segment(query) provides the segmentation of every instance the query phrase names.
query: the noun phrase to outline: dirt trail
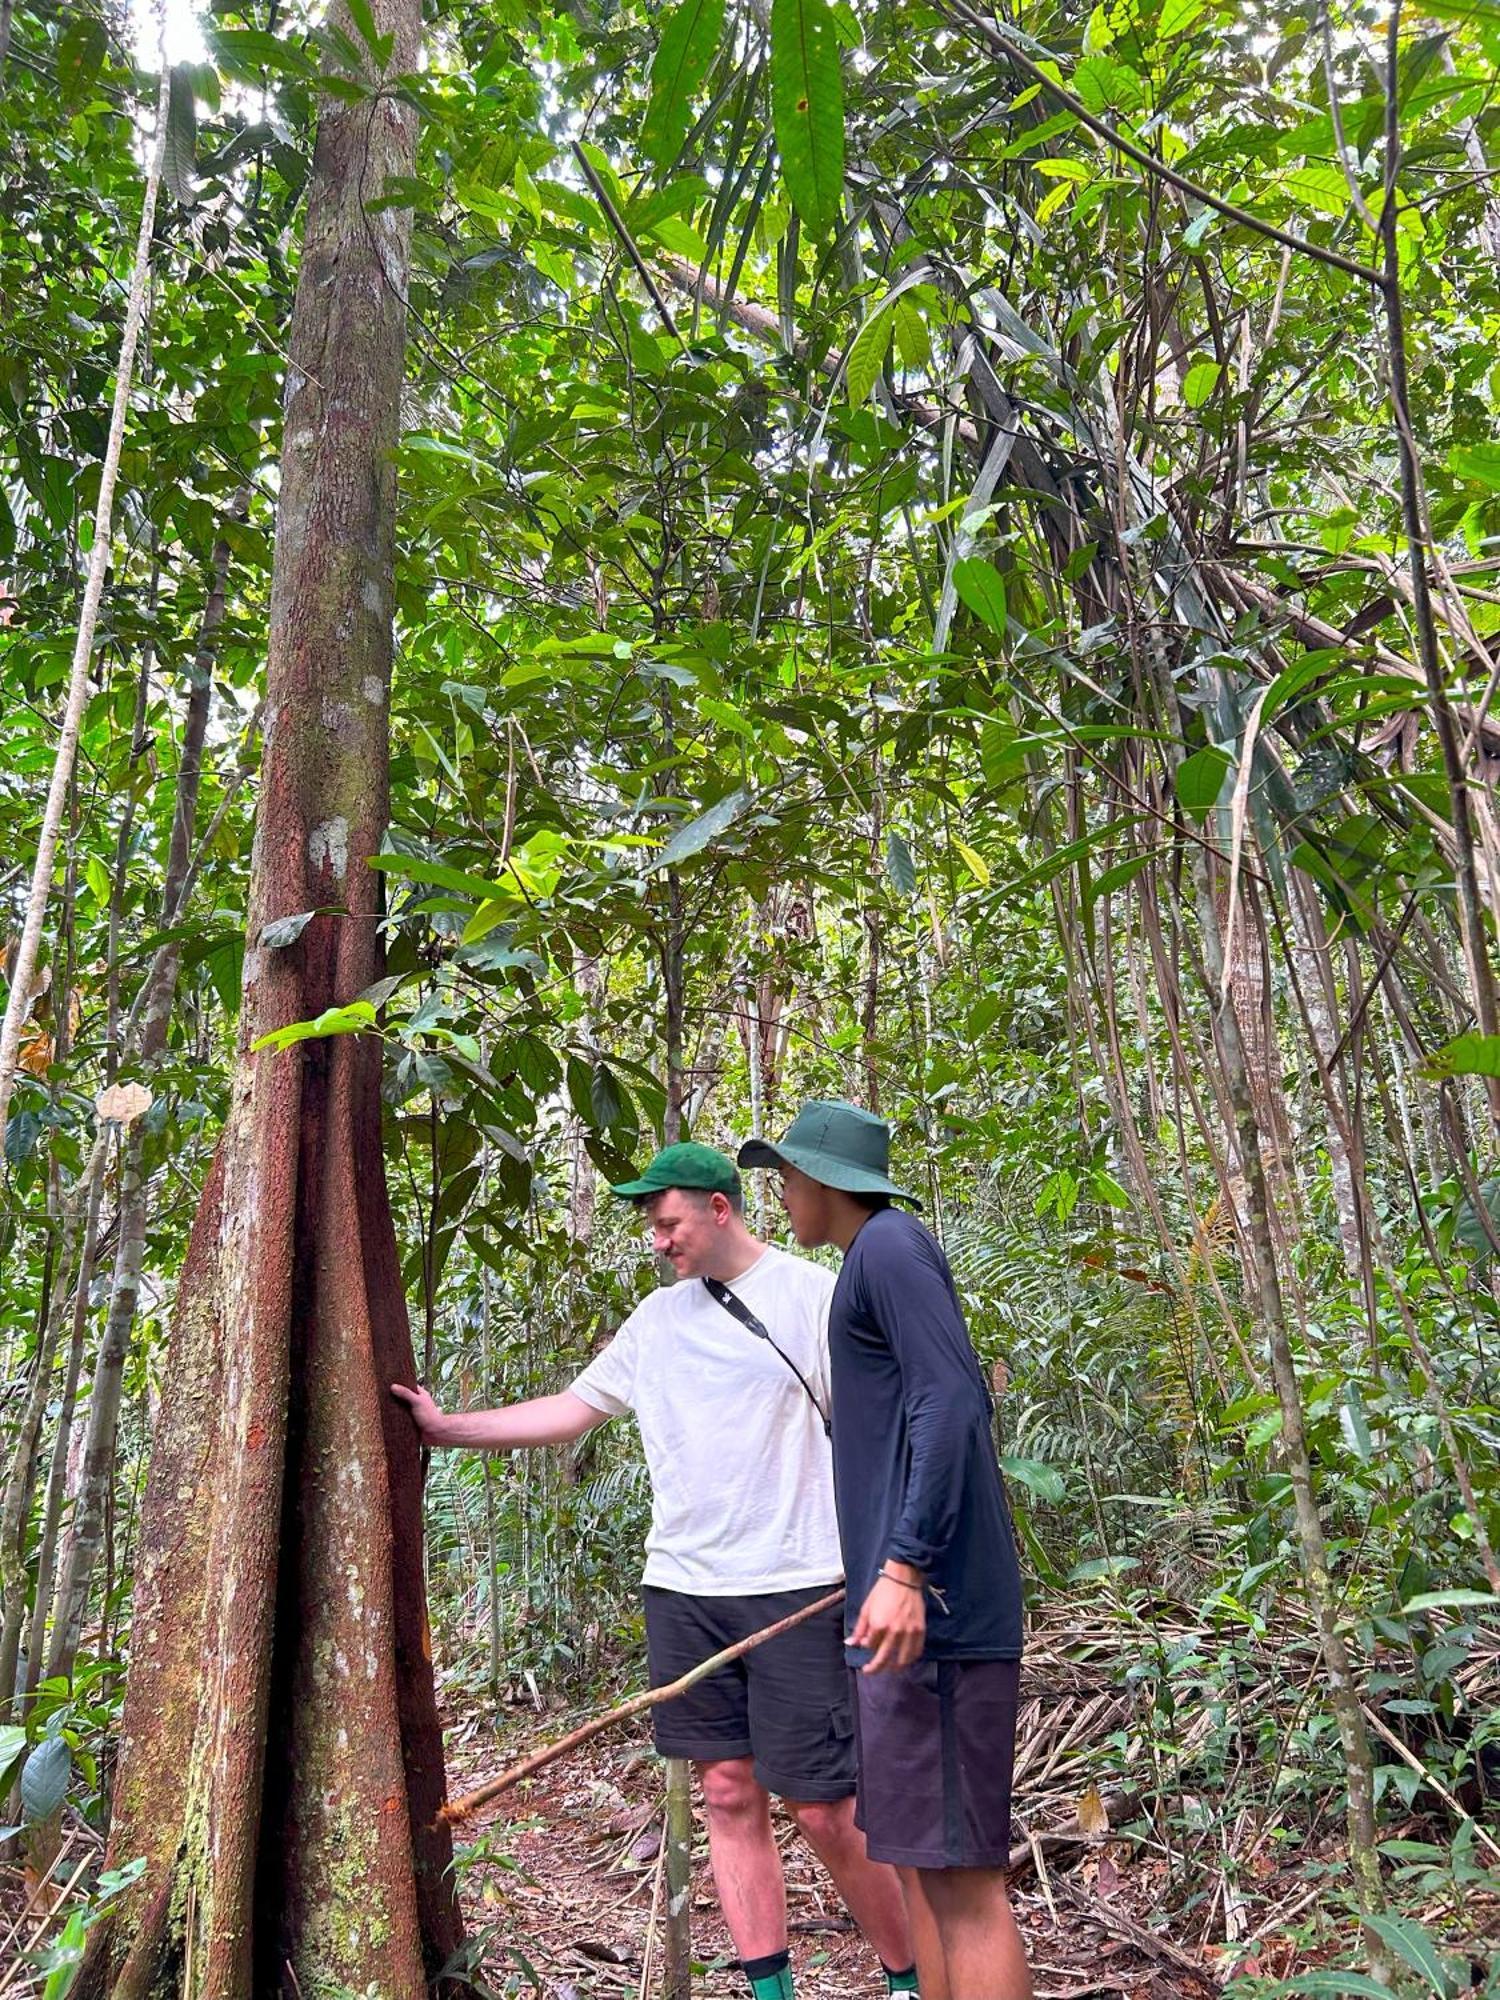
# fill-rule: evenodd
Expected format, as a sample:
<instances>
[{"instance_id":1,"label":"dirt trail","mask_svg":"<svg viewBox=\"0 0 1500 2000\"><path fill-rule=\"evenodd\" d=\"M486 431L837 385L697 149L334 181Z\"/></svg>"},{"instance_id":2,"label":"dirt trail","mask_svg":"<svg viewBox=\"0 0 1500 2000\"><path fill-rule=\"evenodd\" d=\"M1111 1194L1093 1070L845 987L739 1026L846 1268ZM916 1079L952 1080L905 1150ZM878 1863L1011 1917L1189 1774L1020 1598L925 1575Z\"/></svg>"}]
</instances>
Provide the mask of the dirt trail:
<instances>
[{"instance_id":1,"label":"dirt trail","mask_svg":"<svg viewBox=\"0 0 1500 2000\"><path fill-rule=\"evenodd\" d=\"M635 1995L639 1992L660 1839L663 1775L650 1749L649 1726L641 1722L529 1780L463 1827L465 1914L471 1931L487 1933L486 1976L503 1992L507 1977L521 1974L521 1991L538 1991L549 2000ZM1038 1999L1192 2000L1220 1990L1209 1961L1148 1931L1149 1885L1113 1859L1111 1842L1069 1869L1048 1869L1049 1896L1034 1873L1018 1884L1015 1899L1037 1982ZM883 2000L885 1984L874 1956L852 1927L828 1876L789 1823L777 1821L787 1881L797 1992L808 2000ZM713 1896L699 1811L692 1908L694 1957L704 1968L693 1989L715 2000L738 1999L746 1991ZM537 1736L563 1733L565 1717L507 1725L499 1749L478 1729L449 1751L452 1790L480 1781ZM661 1970L658 1942L646 1992L655 1995Z\"/></svg>"}]
</instances>

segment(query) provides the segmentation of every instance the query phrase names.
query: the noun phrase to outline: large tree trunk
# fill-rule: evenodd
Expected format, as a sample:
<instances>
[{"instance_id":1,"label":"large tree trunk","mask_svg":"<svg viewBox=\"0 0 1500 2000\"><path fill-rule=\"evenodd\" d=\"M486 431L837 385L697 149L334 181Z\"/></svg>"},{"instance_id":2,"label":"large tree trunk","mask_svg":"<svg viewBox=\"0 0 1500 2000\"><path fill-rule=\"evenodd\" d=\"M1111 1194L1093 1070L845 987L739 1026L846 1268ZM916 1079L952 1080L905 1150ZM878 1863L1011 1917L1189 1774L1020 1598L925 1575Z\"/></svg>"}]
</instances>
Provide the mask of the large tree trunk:
<instances>
[{"instance_id":1,"label":"large tree trunk","mask_svg":"<svg viewBox=\"0 0 1500 2000\"><path fill-rule=\"evenodd\" d=\"M328 107L319 128L291 336L271 616L263 776L252 865L241 1040L229 1116L180 1282L146 1505L110 1849L117 1862L144 1854L148 1867L113 1922L94 1933L82 1991L223 1998L337 1991L416 1997L460 1939L447 1836L432 1825L444 1782L421 1585L419 1456L414 1432L385 1389L414 1373L382 1158L379 1042L348 1035L255 1052L258 1037L355 998L380 975L378 878L366 865L386 826L395 464L402 379L408 223L397 211L366 212L364 201L414 165L415 121L409 105L384 94ZM421 0L374 0L377 28L394 32L393 73L415 66ZM316 910L293 943L267 944L268 923Z\"/></svg>"}]
</instances>

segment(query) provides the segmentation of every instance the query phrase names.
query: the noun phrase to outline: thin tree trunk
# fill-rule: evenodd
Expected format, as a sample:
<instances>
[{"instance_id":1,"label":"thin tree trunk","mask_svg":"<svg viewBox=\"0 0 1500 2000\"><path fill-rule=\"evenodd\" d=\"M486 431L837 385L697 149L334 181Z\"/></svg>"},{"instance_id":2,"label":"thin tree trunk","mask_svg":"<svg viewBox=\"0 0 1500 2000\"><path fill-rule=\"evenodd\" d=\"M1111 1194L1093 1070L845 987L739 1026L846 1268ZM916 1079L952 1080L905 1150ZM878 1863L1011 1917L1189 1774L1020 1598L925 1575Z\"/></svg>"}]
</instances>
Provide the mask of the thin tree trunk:
<instances>
[{"instance_id":1,"label":"thin tree trunk","mask_svg":"<svg viewBox=\"0 0 1500 2000\"><path fill-rule=\"evenodd\" d=\"M1362 1913L1379 1914L1385 1905L1378 1853L1371 1752L1350 1657L1338 1619L1338 1598L1329 1570L1326 1543L1316 1497L1295 1358L1285 1313L1253 1089L1234 1002L1214 1004L1224 989L1224 963L1216 900L1203 850L1194 848L1192 861L1201 931L1205 994L1214 1010L1215 1039L1235 1115L1241 1166L1246 1185L1246 1223L1281 1418L1280 1457L1291 1484L1305 1587L1320 1641L1329 1703L1341 1738L1347 1782L1346 1825L1355 1894ZM1372 1956L1384 1960L1385 1953L1371 1933Z\"/></svg>"},{"instance_id":2,"label":"thin tree trunk","mask_svg":"<svg viewBox=\"0 0 1500 2000\"><path fill-rule=\"evenodd\" d=\"M63 1390L46 1489L31 1618L28 1630L27 1671L23 1693L28 1698L40 1682L46 1640L45 1625L52 1597L66 1488L67 1468L85 1340L103 1183L102 1171L95 1171L91 1182Z\"/></svg>"},{"instance_id":3,"label":"thin tree trunk","mask_svg":"<svg viewBox=\"0 0 1500 2000\"><path fill-rule=\"evenodd\" d=\"M144 1163L144 1128L137 1122L124 1134L114 1273L89 1403L83 1465L74 1509L73 1524L59 1578L48 1666L49 1675L71 1675L81 1637L94 1571L103 1541L105 1511L113 1475L123 1376L138 1305L146 1242L147 1179ZM210 589L203 613L185 717L160 911L163 928L174 930L189 868L205 741L212 703L212 679L227 593L230 548L222 536L215 545ZM139 1017L139 1055L149 1070L165 1051L180 962L180 940L170 934L152 958Z\"/></svg>"},{"instance_id":4,"label":"thin tree trunk","mask_svg":"<svg viewBox=\"0 0 1500 2000\"><path fill-rule=\"evenodd\" d=\"M387 824L396 457L402 383L409 214L365 205L415 165L415 111L384 90L356 102L332 101L319 122L290 342L269 646L264 764L251 875L241 1034L228 1117L179 1286L144 1513L110 1853L145 1857L145 1872L93 1933L79 1993L143 1997L166 1985L194 2000L243 2000L263 1990L353 1991L413 2000L460 1941L448 1832L435 1822L444 1781L422 1584L419 1452L413 1427L386 1387L415 1373L383 1161L379 1042L357 1035L258 1049L267 1033L357 998L381 973L379 880L368 865ZM374 0L375 28L393 34L392 74L417 66L421 0ZM274 919L317 911L293 944L264 940ZM344 6L332 19L357 41Z\"/></svg>"},{"instance_id":5,"label":"thin tree trunk","mask_svg":"<svg viewBox=\"0 0 1500 2000\"><path fill-rule=\"evenodd\" d=\"M63 1308L78 1217L76 1203L62 1208L62 1239L58 1247L52 1282L43 1298L36 1339L32 1373L15 1438L9 1474L0 1506L0 1605L0 1719L11 1714L16 1687L19 1648L26 1610L25 1526L31 1510L42 1427L50 1394L55 1357L63 1322ZM84 1181L91 1218L96 1219L96 1189L102 1174L103 1144L100 1140L91 1156Z\"/></svg>"},{"instance_id":6,"label":"thin tree trunk","mask_svg":"<svg viewBox=\"0 0 1500 2000\"><path fill-rule=\"evenodd\" d=\"M65 801L71 779L89 683L89 672L100 605L112 550L113 502L133 380L136 348L144 317L152 235L167 134L170 73L163 60L158 98L156 132L146 179L140 227L119 354L112 417L102 464L89 566L56 755L39 837L25 917L0 1030L0 1133L4 1132L15 1080L21 1032L31 1004L32 988L50 891Z\"/></svg>"}]
</instances>

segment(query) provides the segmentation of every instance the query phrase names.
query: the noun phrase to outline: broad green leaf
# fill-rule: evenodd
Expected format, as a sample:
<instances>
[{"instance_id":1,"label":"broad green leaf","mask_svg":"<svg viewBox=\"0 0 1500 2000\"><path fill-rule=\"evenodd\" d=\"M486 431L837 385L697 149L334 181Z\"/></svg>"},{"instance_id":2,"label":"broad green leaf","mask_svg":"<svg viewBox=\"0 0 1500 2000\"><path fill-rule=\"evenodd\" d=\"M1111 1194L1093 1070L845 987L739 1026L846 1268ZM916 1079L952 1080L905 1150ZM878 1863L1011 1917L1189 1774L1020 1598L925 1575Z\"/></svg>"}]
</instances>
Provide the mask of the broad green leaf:
<instances>
[{"instance_id":1,"label":"broad green leaf","mask_svg":"<svg viewBox=\"0 0 1500 2000\"><path fill-rule=\"evenodd\" d=\"M845 388L850 403L860 405L868 398L879 376L892 340L894 323L891 311L877 308L864 321L849 348L845 360Z\"/></svg>"},{"instance_id":2,"label":"broad green leaf","mask_svg":"<svg viewBox=\"0 0 1500 2000\"><path fill-rule=\"evenodd\" d=\"M1221 365L1217 362L1204 360L1191 365L1184 379L1182 392L1184 404L1191 409L1200 408L1213 394L1222 373Z\"/></svg>"},{"instance_id":3,"label":"broad green leaf","mask_svg":"<svg viewBox=\"0 0 1500 2000\"><path fill-rule=\"evenodd\" d=\"M1187 813L1204 814L1216 804L1231 762L1228 752L1216 746L1208 746L1183 761L1176 774L1175 783L1178 800Z\"/></svg>"},{"instance_id":4,"label":"broad green leaf","mask_svg":"<svg viewBox=\"0 0 1500 2000\"><path fill-rule=\"evenodd\" d=\"M66 1795L72 1767L70 1746L62 1736L51 1736L38 1744L26 1761L20 1781L19 1796L23 1814L27 1824L36 1824L49 1818L60 1808Z\"/></svg>"},{"instance_id":5,"label":"broad green leaf","mask_svg":"<svg viewBox=\"0 0 1500 2000\"><path fill-rule=\"evenodd\" d=\"M1492 489L1500 490L1500 443L1481 443L1456 448L1449 452L1446 462L1448 469L1461 479L1478 482Z\"/></svg>"},{"instance_id":6,"label":"broad green leaf","mask_svg":"<svg viewBox=\"0 0 1500 2000\"><path fill-rule=\"evenodd\" d=\"M1105 871L1091 881L1088 892L1091 900L1096 903L1104 896L1123 886L1152 862L1155 857L1150 851L1132 856Z\"/></svg>"},{"instance_id":7,"label":"broad green leaf","mask_svg":"<svg viewBox=\"0 0 1500 2000\"><path fill-rule=\"evenodd\" d=\"M266 1049L281 1050L306 1040L317 1039L339 1034L363 1032L375 1026L377 1009L367 1001L357 1000L345 1006L326 1009L314 1019L292 1023L264 1034L251 1044L252 1051Z\"/></svg>"},{"instance_id":8,"label":"broad green leaf","mask_svg":"<svg viewBox=\"0 0 1500 2000\"><path fill-rule=\"evenodd\" d=\"M915 894L917 883L916 867L910 848L902 835L893 829L888 833L885 856L887 872L894 886L901 895L909 898Z\"/></svg>"},{"instance_id":9,"label":"broad green leaf","mask_svg":"<svg viewBox=\"0 0 1500 2000\"><path fill-rule=\"evenodd\" d=\"M1367 1913L1363 1919L1412 1970L1428 1983L1428 1992L1438 2000L1447 2000L1457 1990L1457 1980L1454 1973L1437 1952L1422 1926L1413 1919Z\"/></svg>"},{"instance_id":10,"label":"broad green leaf","mask_svg":"<svg viewBox=\"0 0 1500 2000\"><path fill-rule=\"evenodd\" d=\"M675 833L646 863L647 872L673 867L708 847L740 817L750 804L750 793L743 788L728 794Z\"/></svg>"},{"instance_id":11,"label":"broad green leaf","mask_svg":"<svg viewBox=\"0 0 1500 2000\"><path fill-rule=\"evenodd\" d=\"M994 631L1003 635L1006 630L1006 597L1004 580L993 564L981 557L965 557L954 563L953 579L960 601Z\"/></svg>"},{"instance_id":12,"label":"broad green leaf","mask_svg":"<svg viewBox=\"0 0 1500 2000\"><path fill-rule=\"evenodd\" d=\"M1284 190L1295 206L1342 218L1350 204L1350 193L1347 180L1339 168L1328 166L1306 166L1298 169L1287 175L1283 183Z\"/></svg>"},{"instance_id":13,"label":"broad green leaf","mask_svg":"<svg viewBox=\"0 0 1500 2000\"><path fill-rule=\"evenodd\" d=\"M1052 1465L1034 1458L1000 1455L999 1462L1005 1477L1025 1487L1046 1504L1062 1505L1066 1498L1066 1483L1061 1473Z\"/></svg>"},{"instance_id":14,"label":"broad green leaf","mask_svg":"<svg viewBox=\"0 0 1500 2000\"><path fill-rule=\"evenodd\" d=\"M49 1969L40 2000L64 2000L72 1992L83 1960L88 1928L88 1917L84 1908L75 1906L48 1954Z\"/></svg>"},{"instance_id":15,"label":"broad green leaf","mask_svg":"<svg viewBox=\"0 0 1500 2000\"><path fill-rule=\"evenodd\" d=\"M264 925L260 934L260 946L270 949L284 949L296 942L316 914L314 909L273 919Z\"/></svg>"},{"instance_id":16,"label":"broad green leaf","mask_svg":"<svg viewBox=\"0 0 1500 2000\"><path fill-rule=\"evenodd\" d=\"M838 37L828 0L771 0L771 91L774 130L784 183L792 203L811 235L820 236L831 228L839 212L843 183L844 137L843 87Z\"/></svg>"},{"instance_id":17,"label":"broad green leaf","mask_svg":"<svg viewBox=\"0 0 1500 2000\"><path fill-rule=\"evenodd\" d=\"M1164 40L1182 33L1195 22L1204 10L1207 0L1164 0L1157 21L1157 33Z\"/></svg>"},{"instance_id":18,"label":"broad green leaf","mask_svg":"<svg viewBox=\"0 0 1500 2000\"><path fill-rule=\"evenodd\" d=\"M107 51L106 29L102 18L79 7L65 24L57 44L56 67L58 90L63 103L71 106L78 103L98 75Z\"/></svg>"},{"instance_id":19,"label":"broad green leaf","mask_svg":"<svg viewBox=\"0 0 1500 2000\"><path fill-rule=\"evenodd\" d=\"M927 324L922 312L914 298L904 296L895 300L892 307L895 347L902 366L908 369L918 369L926 366L930 359L931 348Z\"/></svg>"},{"instance_id":20,"label":"broad green leaf","mask_svg":"<svg viewBox=\"0 0 1500 2000\"><path fill-rule=\"evenodd\" d=\"M477 901L515 900L519 893L519 887L471 875L457 868L394 852L383 852L369 857L368 865L382 872L408 877L419 883L448 889Z\"/></svg>"},{"instance_id":21,"label":"broad green leaf","mask_svg":"<svg viewBox=\"0 0 1500 2000\"><path fill-rule=\"evenodd\" d=\"M1112 1207L1119 1209L1129 1209L1132 1205L1130 1194L1117 1179L1102 1168L1093 1168L1090 1173L1090 1184L1096 1197Z\"/></svg>"},{"instance_id":22,"label":"broad green leaf","mask_svg":"<svg viewBox=\"0 0 1500 2000\"><path fill-rule=\"evenodd\" d=\"M593 1122L599 1129L607 1130L635 1123L630 1116L628 1100L618 1080L604 1061L593 1063L590 1074L588 1103Z\"/></svg>"},{"instance_id":23,"label":"broad green leaf","mask_svg":"<svg viewBox=\"0 0 1500 2000\"><path fill-rule=\"evenodd\" d=\"M1455 1038L1432 1053L1424 1065L1426 1073L1434 1079L1459 1075L1500 1076L1500 1036L1486 1036L1476 1031Z\"/></svg>"},{"instance_id":24,"label":"broad green leaf","mask_svg":"<svg viewBox=\"0 0 1500 2000\"><path fill-rule=\"evenodd\" d=\"M680 0L665 22L650 72L651 94L641 133L642 150L658 167L669 167L681 150L691 122L691 105L706 76L721 42L726 0Z\"/></svg>"},{"instance_id":25,"label":"broad green leaf","mask_svg":"<svg viewBox=\"0 0 1500 2000\"><path fill-rule=\"evenodd\" d=\"M369 0L346 0L351 20L379 70L383 71L389 61L394 44L394 34L390 32L382 33L378 30Z\"/></svg>"}]
</instances>

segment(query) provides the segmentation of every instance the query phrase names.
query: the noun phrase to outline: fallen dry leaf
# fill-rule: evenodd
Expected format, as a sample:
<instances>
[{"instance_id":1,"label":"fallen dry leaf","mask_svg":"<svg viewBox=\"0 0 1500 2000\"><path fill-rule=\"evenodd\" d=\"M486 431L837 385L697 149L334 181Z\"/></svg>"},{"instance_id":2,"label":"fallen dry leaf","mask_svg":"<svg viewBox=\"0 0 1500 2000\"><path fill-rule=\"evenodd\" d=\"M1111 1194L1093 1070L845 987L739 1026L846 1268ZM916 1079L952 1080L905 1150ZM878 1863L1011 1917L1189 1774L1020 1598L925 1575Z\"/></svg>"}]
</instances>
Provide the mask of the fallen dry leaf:
<instances>
[{"instance_id":1,"label":"fallen dry leaf","mask_svg":"<svg viewBox=\"0 0 1500 2000\"><path fill-rule=\"evenodd\" d=\"M128 1127L149 1109L153 1100L150 1091L140 1083L110 1085L96 1096L96 1111L102 1120L118 1122L122 1127Z\"/></svg>"}]
</instances>

